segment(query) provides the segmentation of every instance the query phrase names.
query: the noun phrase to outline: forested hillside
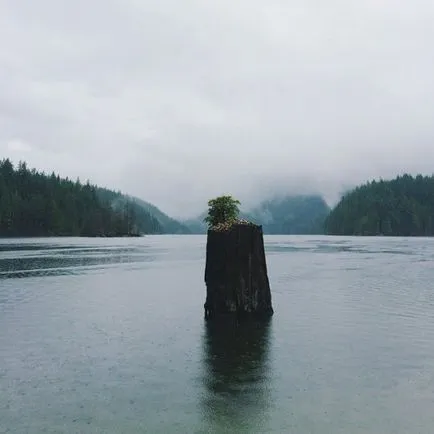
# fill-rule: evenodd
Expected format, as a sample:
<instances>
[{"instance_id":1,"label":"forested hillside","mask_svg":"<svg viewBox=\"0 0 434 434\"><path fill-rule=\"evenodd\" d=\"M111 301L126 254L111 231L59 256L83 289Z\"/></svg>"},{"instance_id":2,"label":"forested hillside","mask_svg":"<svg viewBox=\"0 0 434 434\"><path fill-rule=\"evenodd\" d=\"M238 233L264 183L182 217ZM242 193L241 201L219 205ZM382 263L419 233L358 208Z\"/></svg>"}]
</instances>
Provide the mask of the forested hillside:
<instances>
[{"instance_id":1,"label":"forested hillside","mask_svg":"<svg viewBox=\"0 0 434 434\"><path fill-rule=\"evenodd\" d=\"M128 202L114 208L109 200L104 200L97 192L97 187L66 179L62 179L54 174L48 175L27 168L26 164L22 162L15 168L9 159L0 160L0 236L113 236L136 235L143 233L155 233L161 230L158 223L149 214L145 214Z\"/></svg>"},{"instance_id":2,"label":"forested hillside","mask_svg":"<svg viewBox=\"0 0 434 434\"><path fill-rule=\"evenodd\" d=\"M434 235L434 177L418 175L414 177L407 174L388 181L381 180L369 182L344 195L340 201L326 219L325 230L327 234L340 235L378 235L401 236L429 236Z\"/></svg>"}]
</instances>

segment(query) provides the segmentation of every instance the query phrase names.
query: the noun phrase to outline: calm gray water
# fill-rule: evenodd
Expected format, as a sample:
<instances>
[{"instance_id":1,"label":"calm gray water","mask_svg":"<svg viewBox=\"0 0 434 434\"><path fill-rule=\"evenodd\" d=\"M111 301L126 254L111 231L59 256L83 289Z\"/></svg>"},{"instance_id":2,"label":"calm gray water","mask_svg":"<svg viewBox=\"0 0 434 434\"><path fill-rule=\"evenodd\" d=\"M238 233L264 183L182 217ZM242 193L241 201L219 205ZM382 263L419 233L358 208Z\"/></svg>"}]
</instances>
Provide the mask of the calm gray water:
<instances>
[{"instance_id":1,"label":"calm gray water","mask_svg":"<svg viewBox=\"0 0 434 434\"><path fill-rule=\"evenodd\" d=\"M270 324L215 331L203 321L205 236L154 236L136 239L41 239L0 241L0 432L23 433L330 433L434 433L434 239L410 239L274 236L266 237L267 258L275 314Z\"/></svg>"}]
</instances>

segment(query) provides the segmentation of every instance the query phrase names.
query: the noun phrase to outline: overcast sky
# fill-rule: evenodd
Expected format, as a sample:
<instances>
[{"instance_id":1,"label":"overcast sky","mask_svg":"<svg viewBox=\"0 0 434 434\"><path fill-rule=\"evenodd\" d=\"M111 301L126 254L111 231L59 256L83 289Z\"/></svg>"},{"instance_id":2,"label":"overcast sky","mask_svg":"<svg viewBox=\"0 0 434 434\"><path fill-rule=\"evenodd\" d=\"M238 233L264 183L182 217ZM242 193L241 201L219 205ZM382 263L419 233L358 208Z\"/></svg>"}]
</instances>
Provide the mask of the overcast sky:
<instances>
[{"instance_id":1,"label":"overcast sky","mask_svg":"<svg viewBox=\"0 0 434 434\"><path fill-rule=\"evenodd\" d=\"M406 171L431 174L434 169L434 2L426 0L401 1L393 0L266 0L0 0L0 156L26 160L31 167L85 180L134 194L177 216L191 216L203 210L209 197L231 192L247 204L275 193L320 192L333 202L342 188L379 176L389 178Z\"/></svg>"}]
</instances>

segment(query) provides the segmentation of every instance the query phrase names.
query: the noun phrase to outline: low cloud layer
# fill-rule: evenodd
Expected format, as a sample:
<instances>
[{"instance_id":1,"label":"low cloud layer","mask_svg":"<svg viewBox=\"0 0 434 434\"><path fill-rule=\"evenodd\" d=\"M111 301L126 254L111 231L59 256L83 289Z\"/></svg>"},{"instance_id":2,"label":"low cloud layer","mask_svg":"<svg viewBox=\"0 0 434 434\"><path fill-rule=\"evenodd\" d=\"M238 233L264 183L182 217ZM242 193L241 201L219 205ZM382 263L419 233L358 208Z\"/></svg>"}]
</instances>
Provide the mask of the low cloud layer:
<instances>
[{"instance_id":1,"label":"low cloud layer","mask_svg":"<svg viewBox=\"0 0 434 434\"><path fill-rule=\"evenodd\" d=\"M173 215L188 216L203 211L210 196L230 192L248 204L275 193L320 192L333 202L343 188L373 177L391 177L404 172L432 173L434 154L434 58L432 54L434 3L426 1L400 2L389 0L367 0L363 2L304 0L285 1L232 0L186 1L106 0L63 2L56 0L3 0L0 4L0 156L26 160L30 166L122 190L152 202Z\"/></svg>"}]
</instances>

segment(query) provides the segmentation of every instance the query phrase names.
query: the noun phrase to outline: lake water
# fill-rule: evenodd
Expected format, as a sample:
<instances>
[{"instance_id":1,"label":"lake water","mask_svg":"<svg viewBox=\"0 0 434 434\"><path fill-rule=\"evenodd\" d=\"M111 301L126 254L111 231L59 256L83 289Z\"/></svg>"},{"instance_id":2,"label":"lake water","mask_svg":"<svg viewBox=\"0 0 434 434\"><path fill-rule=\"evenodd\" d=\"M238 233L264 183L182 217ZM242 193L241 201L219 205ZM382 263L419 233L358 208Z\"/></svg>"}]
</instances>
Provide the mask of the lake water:
<instances>
[{"instance_id":1,"label":"lake water","mask_svg":"<svg viewBox=\"0 0 434 434\"><path fill-rule=\"evenodd\" d=\"M134 239L37 239L0 241L0 432L21 433L347 433L434 433L434 239L265 236L267 260L275 314L270 323L218 330L207 327L203 320L205 236L152 236Z\"/></svg>"}]
</instances>

